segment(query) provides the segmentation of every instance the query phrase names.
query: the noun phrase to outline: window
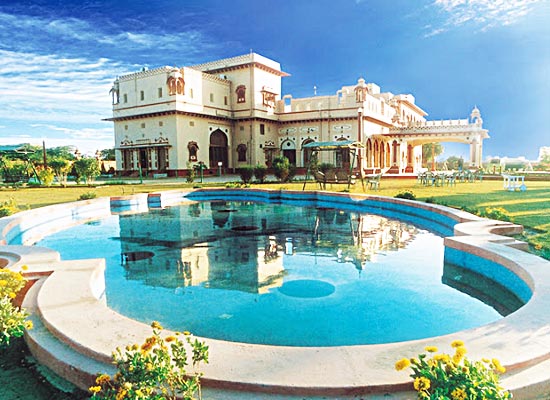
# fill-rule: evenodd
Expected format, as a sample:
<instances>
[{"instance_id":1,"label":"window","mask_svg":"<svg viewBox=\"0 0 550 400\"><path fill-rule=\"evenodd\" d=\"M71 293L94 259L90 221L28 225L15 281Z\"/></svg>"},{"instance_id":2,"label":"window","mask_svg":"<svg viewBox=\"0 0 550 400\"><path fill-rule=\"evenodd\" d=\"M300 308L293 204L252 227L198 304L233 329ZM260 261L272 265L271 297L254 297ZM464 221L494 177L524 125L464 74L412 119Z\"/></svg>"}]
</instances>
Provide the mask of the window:
<instances>
[{"instance_id":1,"label":"window","mask_svg":"<svg viewBox=\"0 0 550 400\"><path fill-rule=\"evenodd\" d=\"M210 93L210 102L214 102L214 94L212 93Z\"/></svg>"},{"instance_id":2,"label":"window","mask_svg":"<svg viewBox=\"0 0 550 400\"><path fill-rule=\"evenodd\" d=\"M260 135L265 135L265 124L260 124Z\"/></svg>"},{"instance_id":3,"label":"window","mask_svg":"<svg viewBox=\"0 0 550 400\"><path fill-rule=\"evenodd\" d=\"M193 90L191 87L189 90L189 94L190 98L193 98Z\"/></svg>"},{"instance_id":4,"label":"window","mask_svg":"<svg viewBox=\"0 0 550 400\"><path fill-rule=\"evenodd\" d=\"M123 102L126 103L128 102L128 98L127 94L123 94Z\"/></svg>"},{"instance_id":5,"label":"window","mask_svg":"<svg viewBox=\"0 0 550 400\"><path fill-rule=\"evenodd\" d=\"M192 141L188 143L189 161L197 161L197 157L198 149L199 149L197 143Z\"/></svg>"},{"instance_id":6,"label":"window","mask_svg":"<svg viewBox=\"0 0 550 400\"><path fill-rule=\"evenodd\" d=\"M145 123L141 123L141 128L145 128L146 124Z\"/></svg>"},{"instance_id":7,"label":"window","mask_svg":"<svg viewBox=\"0 0 550 400\"><path fill-rule=\"evenodd\" d=\"M161 98L162 98L163 94L162 92L162 88L158 88L158 97Z\"/></svg>"},{"instance_id":8,"label":"window","mask_svg":"<svg viewBox=\"0 0 550 400\"><path fill-rule=\"evenodd\" d=\"M237 103L245 103L246 101L246 86L244 85L238 85L236 89L237 99Z\"/></svg>"},{"instance_id":9,"label":"window","mask_svg":"<svg viewBox=\"0 0 550 400\"><path fill-rule=\"evenodd\" d=\"M163 121L159 121L159 126L162 127L163 125Z\"/></svg>"},{"instance_id":10,"label":"window","mask_svg":"<svg viewBox=\"0 0 550 400\"><path fill-rule=\"evenodd\" d=\"M195 127L193 126L195 126L194 121L189 121L189 126Z\"/></svg>"},{"instance_id":11,"label":"window","mask_svg":"<svg viewBox=\"0 0 550 400\"><path fill-rule=\"evenodd\" d=\"M124 128L124 130L128 130L128 125L125 125Z\"/></svg>"},{"instance_id":12,"label":"window","mask_svg":"<svg viewBox=\"0 0 550 400\"><path fill-rule=\"evenodd\" d=\"M227 96L224 96L224 105L228 105L228 100Z\"/></svg>"},{"instance_id":13,"label":"window","mask_svg":"<svg viewBox=\"0 0 550 400\"><path fill-rule=\"evenodd\" d=\"M237 146L238 160L240 162L244 162L248 161L246 159L247 146L244 144L240 144Z\"/></svg>"},{"instance_id":14,"label":"window","mask_svg":"<svg viewBox=\"0 0 550 400\"><path fill-rule=\"evenodd\" d=\"M244 126L240 126L240 131L243 132L244 130Z\"/></svg>"},{"instance_id":15,"label":"window","mask_svg":"<svg viewBox=\"0 0 550 400\"><path fill-rule=\"evenodd\" d=\"M140 91L140 100L143 101L145 97L144 92L145 91Z\"/></svg>"}]
</instances>

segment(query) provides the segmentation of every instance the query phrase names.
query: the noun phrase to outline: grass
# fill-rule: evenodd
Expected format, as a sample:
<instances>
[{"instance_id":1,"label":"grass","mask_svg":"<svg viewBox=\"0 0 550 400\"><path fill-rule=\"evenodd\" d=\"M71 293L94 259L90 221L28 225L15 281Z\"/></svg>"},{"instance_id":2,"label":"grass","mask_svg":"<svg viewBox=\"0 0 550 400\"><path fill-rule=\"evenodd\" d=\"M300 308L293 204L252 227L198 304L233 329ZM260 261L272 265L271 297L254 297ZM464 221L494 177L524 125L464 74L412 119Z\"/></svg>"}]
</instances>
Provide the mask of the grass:
<instances>
[{"instance_id":1,"label":"grass","mask_svg":"<svg viewBox=\"0 0 550 400\"><path fill-rule=\"evenodd\" d=\"M392 197L405 191L411 191L419 201L429 201L456 208L482 212L487 209L500 208L510 217L512 221L525 227L525 232L522 238L531 244L534 252L550 260L550 181L527 181L528 190L524 192L509 192L503 189L501 180L487 180L471 183L458 183L454 186L430 187L422 186L412 179L383 178L379 190L366 190L365 193ZM192 188L194 184L187 183L183 181L161 181L150 184L100 185L94 188L83 186L40 188L40 187L12 189L6 188L0 189L0 204L12 198L21 209L35 208L58 203L77 201L82 194L96 191L97 197L125 195L182 188ZM253 187L301 190L304 182L282 184L276 183L268 183L260 185L250 185ZM342 185L333 185L329 190L342 191L346 188ZM361 185L355 185L350 192L363 193ZM317 190L317 185L312 182L306 185L307 190ZM223 187L225 183L221 183L216 186Z\"/></svg>"}]
</instances>

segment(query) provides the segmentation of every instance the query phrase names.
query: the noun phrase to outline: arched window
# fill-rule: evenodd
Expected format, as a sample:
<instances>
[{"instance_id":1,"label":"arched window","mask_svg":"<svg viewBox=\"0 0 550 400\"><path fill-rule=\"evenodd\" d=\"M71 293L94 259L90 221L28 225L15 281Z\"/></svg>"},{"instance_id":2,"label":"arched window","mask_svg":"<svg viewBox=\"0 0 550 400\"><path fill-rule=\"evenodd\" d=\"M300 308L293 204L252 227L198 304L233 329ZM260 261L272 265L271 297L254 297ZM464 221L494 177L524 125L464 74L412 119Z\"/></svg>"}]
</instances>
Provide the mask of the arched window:
<instances>
[{"instance_id":1,"label":"arched window","mask_svg":"<svg viewBox=\"0 0 550 400\"><path fill-rule=\"evenodd\" d=\"M247 146L244 144L239 144L236 149L238 156L238 161L241 162L246 162L247 160L246 154L247 152Z\"/></svg>"},{"instance_id":2,"label":"arched window","mask_svg":"<svg viewBox=\"0 0 550 400\"><path fill-rule=\"evenodd\" d=\"M187 148L188 146L189 157L189 161L193 161L191 162L197 161L198 146L196 142L189 142Z\"/></svg>"},{"instance_id":3,"label":"arched window","mask_svg":"<svg viewBox=\"0 0 550 400\"><path fill-rule=\"evenodd\" d=\"M167 81L168 91L169 95L173 95L177 94L182 95L184 94L184 82L183 78L179 77L177 78L172 76L170 77L169 77Z\"/></svg>"},{"instance_id":4,"label":"arched window","mask_svg":"<svg viewBox=\"0 0 550 400\"><path fill-rule=\"evenodd\" d=\"M238 85L236 89L237 99L237 103L245 103L246 101L246 86L244 85Z\"/></svg>"}]
</instances>

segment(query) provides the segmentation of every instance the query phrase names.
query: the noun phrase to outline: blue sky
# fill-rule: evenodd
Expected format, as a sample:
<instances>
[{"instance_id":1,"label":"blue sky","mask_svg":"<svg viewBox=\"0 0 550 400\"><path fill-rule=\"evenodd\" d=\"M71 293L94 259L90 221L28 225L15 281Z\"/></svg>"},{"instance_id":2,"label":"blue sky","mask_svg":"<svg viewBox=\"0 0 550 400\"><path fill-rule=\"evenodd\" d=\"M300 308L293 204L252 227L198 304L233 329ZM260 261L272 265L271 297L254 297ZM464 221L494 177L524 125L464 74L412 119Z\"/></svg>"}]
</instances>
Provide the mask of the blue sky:
<instances>
[{"instance_id":1,"label":"blue sky","mask_svg":"<svg viewBox=\"0 0 550 400\"><path fill-rule=\"evenodd\" d=\"M112 123L100 121L111 116L109 89L116 76L148 67L152 68L164 65L189 65L247 53L251 50L278 61L291 76L283 79L283 93L296 97L311 96L316 85L318 95L333 94L342 86L354 84L359 77L379 85L383 91L414 94L418 105L428 112L428 119L466 118L475 104L479 107L491 137L484 145L484 156L524 156L535 160L540 146L550 146L550 0L178 0L88 1L66 0L49 1L37 0L17 1L3 0L0 5L0 144L30 142L38 145L45 139L47 147L74 145L87 154L114 146ZM467 145L445 145L445 156L468 154Z\"/></svg>"}]
</instances>

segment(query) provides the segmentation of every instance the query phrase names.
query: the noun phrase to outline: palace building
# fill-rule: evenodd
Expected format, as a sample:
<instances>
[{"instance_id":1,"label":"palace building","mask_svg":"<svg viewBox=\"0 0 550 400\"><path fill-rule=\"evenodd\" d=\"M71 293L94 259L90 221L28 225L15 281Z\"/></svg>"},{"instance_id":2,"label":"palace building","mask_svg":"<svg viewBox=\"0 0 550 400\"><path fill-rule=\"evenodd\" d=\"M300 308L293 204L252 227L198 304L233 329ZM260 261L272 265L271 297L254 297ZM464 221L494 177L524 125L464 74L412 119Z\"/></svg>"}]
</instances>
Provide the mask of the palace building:
<instances>
[{"instance_id":1,"label":"palace building","mask_svg":"<svg viewBox=\"0 0 550 400\"><path fill-rule=\"evenodd\" d=\"M470 167L481 167L483 140L489 137L487 130L483 129L480 112L475 106L469 118L449 120L426 120L427 113L417 105L412 95L382 92L380 87L361 78L353 85L343 86L334 95L297 98L282 93L282 78L290 75L281 70L280 64L258 54L250 54L184 67L162 67L121 76L116 79L111 90L113 113L111 120L114 124L117 171L125 175L138 173L181 176L198 163L202 163L212 171L232 171L244 165L262 164L270 167L274 157L285 155L297 168L306 168L312 149L302 147L311 142L353 141L363 144L358 155L358 164L363 172L382 171L389 174L417 173L422 167L422 144L441 142L458 142L470 144ZM349 149L324 153L321 160L343 168L350 165Z\"/></svg>"}]
</instances>

